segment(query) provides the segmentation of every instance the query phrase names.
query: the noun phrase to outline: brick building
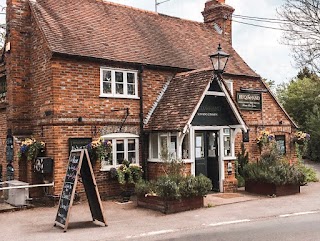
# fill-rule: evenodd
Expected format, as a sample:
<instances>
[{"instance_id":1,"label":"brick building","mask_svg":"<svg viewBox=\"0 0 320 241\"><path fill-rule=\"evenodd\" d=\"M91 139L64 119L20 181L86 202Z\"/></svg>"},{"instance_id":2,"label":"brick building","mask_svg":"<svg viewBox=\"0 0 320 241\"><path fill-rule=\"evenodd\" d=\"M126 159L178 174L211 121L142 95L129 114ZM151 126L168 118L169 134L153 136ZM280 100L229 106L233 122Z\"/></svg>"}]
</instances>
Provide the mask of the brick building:
<instances>
[{"instance_id":1,"label":"brick building","mask_svg":"<svg viewBox=\"0 0 320 241\"><path fill-rule=\"evenodd\" d=\"M47 0L7 0L7 33L0 71L0 139L3 144L0 150L0 162L3 167L2 173L5 180L7 163L13 163L14 178L33 183L43 182L43 177L32 172L32 168L19 160L17 156L19 145L24 138L32 136L46 142L46 155L54 159L53 173L45 178L56 183L50 193L57 195L61 190L71 144L83 145L93 139L101 137L111 140L113 147L112 160L102 167L98 162L94 167L100 193L105 197L119 194L118 184L109 178L109 168L115 167L124 159L141 164L150 179L160 174L162 162L160 157L161 149L166 148L171 155L186 162L192 174L203 173L212 179L215 189L222 192L234 191L236 187L234 161L243 139L242 132L249 133L249 141L244 143L252 161L261 155L255 140L261 130L267 129L276 135L279 145L289 159L295 157L290 139L296 126L274 97L260 77L245 63L232 47L231 28L233 8L225 4L224 0L207 1L203 12L204 23L186 20L99 0L71 0L67 1ZM215 52L219 43L225 52L231 55L222 80L214 79L209 55ZM14 137L12 162L7 154L6 140L8 133Z\"/></svg>"}]
</instances>

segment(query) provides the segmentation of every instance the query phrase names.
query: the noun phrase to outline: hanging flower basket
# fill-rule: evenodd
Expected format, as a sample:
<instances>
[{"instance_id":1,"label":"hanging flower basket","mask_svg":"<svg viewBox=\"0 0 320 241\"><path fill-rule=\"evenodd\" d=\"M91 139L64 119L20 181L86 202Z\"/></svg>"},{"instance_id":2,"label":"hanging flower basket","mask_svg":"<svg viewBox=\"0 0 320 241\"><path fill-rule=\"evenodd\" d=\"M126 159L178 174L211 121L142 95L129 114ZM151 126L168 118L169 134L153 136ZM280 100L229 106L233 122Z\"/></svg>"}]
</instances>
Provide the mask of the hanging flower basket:
<instances>
[{"instance_id":1,"label":"hanging flower basket","mask_svg":"<svg viewBox=\"0 0 320 241\"><path fill-rule=\"evenodd\" d=\"M292 138L293 143L297 143L299 145L303 145L307 143L310 139L310 134L300 131L299 131L295 133L293 139Z\"/></svg>"},{"instance_id":2,"label":"hanging flower basket","mask_svg":"<svg viewBox=\"0 0 320 241\"><path fill-rule=\"evenodd\" d=\"M27 161L34 161L37 156L42 155L44 154L45 150L45 143L42 141L37 141L36 139L32 138L26 138L25 141L23 141L19 150L18 155L18 156L20 160L24 159L21 157L25 157Z\"/></svg>"},{"instance_id":3,"label":"hanging flower basket","mask_svg":"<svg viewBox=\"0 0 320 241\"><path fill-rule=\"evenodd\" d=\"M95 163L96 161L100 161L104 163L108 162L110 157L110 154L112 149L112 145L111 141L107 140L102 140L104 139L100 138L97 140L93 141L87 145L87 147L90 157L91 161Z\"/></svg>"}]
</instances>

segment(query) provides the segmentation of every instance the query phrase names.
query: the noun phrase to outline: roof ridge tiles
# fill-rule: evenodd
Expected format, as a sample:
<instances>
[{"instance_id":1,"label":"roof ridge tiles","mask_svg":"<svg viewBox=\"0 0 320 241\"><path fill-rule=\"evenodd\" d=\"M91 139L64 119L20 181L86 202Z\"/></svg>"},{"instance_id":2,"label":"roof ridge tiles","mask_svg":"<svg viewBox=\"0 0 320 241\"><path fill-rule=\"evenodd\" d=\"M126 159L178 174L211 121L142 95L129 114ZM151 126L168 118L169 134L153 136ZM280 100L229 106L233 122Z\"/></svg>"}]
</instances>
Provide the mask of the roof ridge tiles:
<instances>
[{"instance_id":1,"label":"roof ridge tiles","mask_svg":"<svg viewBox=\"0 0 320 241\"><path fill-rule=\"evenodd\" d=\"M134 10L135 10L146 13L154 15L161 17L166 17L175 19L183 21L190 22L198 24L206 26L205 25L203 22L201 22L193 20L186 19L174 16L168 15L161 13L156 12L149 10L147 10L135 7L122 4L108 1L109 0L95 0L93 1L100 2L101 2L105 4L108 4L121 7L128 8Z\"/></svg>"},{"instance_id":2,"label":"roof ridge tiles","mask_svg":"<svg viewBox=\"0 0 320 241\"><path fill-rule=\"evenodd\" d=\"M154 12L150 10L147 10L139 8L126 5L118 3L107 1L109 0L93 0L97 2L101 2L105 4L109 4L111 5L123 7L128 8L135 10L137 10L143 12L152 14L157 15L159 15L159 13Z\"/></svg>"},{"instance_id":3,"label":"roof ridge tiles","mask_svg":"<svg viewBox=\"0 0 320 241\"><path fill-rule=\"evenodd\" d=\"M194 73L206 71L211 71L209 70L213 71L213 70L210 66L209 68L207 67L205 68L203 68L189 71L185 72L178 73L174 76L176 77L185 76L187 76Z\"/></svg>"}]
</instances>

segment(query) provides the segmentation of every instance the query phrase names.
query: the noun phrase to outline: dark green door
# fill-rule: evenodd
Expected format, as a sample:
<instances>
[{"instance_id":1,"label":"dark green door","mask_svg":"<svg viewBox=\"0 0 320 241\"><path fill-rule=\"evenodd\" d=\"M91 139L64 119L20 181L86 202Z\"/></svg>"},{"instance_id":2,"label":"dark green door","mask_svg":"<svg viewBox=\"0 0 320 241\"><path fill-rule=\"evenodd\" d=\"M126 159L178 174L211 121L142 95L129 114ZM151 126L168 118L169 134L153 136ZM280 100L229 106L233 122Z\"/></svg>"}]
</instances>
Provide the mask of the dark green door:
<instances>
[{"instance_id":1,"label":"dark green door","mask_svg":"<svg viewBox=\"0 0 320 241\"><path fill-rule=\"evenodd\" d=\"M219 138L218 135L218 131L202 131L195 133L195 155L196 171L196 175L202 174L206 176L212 180L213 188L214 191L219 191L219 175L218 142Z\"/></svg>"}]
</instances>

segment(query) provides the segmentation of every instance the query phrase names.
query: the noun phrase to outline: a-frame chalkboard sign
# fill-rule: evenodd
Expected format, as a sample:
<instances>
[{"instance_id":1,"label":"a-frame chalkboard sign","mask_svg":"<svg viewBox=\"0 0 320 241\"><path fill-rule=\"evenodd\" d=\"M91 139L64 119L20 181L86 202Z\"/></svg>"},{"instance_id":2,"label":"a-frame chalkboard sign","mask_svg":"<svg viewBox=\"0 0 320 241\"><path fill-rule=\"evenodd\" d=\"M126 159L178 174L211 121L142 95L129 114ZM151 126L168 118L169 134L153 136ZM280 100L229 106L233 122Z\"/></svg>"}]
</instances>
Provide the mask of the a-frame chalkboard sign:
<instances>
[{"instance_id":1,"label":"a-frame chalkboard sign","mask_svg":"<svg viewBox=\"0 0 320 241\"><path fill-rule=\"evenodd\" d=\"M69 161L62 191L60 198L59 204L54 226L58 225L63 228L66 233L68 227L70 212L73 203L76 187L80 175L82 180L90 208L91 213L93 221L98 221L102 223L107 226L105 218L103 214L103 210L101 201L93 171L88 152L85 148L80 150L73 150L70 152Z\"/></svg>"}]
</instances>

